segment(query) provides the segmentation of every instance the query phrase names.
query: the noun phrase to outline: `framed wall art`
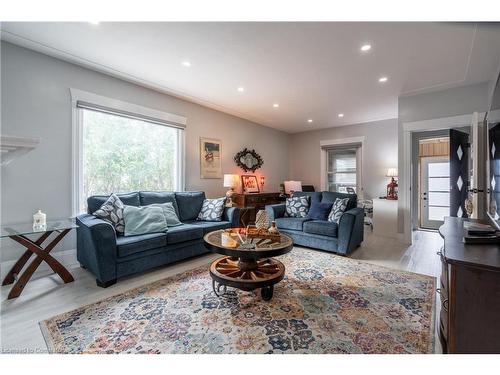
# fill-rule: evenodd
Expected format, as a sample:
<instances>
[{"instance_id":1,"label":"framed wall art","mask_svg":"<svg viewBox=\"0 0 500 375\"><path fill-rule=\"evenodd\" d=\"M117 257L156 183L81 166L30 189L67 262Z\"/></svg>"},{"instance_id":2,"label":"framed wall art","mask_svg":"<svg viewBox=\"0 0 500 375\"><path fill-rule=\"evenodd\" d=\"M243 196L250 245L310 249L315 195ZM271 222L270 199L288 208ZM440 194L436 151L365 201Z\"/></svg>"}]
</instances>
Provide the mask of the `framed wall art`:
<instances>
[{"instance_id":1,"label":"framed wall art","mask_svg":"<svg viewBox=\"0 0 500 375\"><path fill-rule=\"evenodd\" d=\"M243 192L246 193L258 193L259 191L259 187L257 177L254 175L243 175L241 176Z\"/></svg>"},{"instance_id":2,"label":"framed wall art","mask_svg":"<svg viewBox=\"0 0 500 375\"><path fill-rule=\"evenodd\" d=\"M203 179L218 179L222 178L222 143L220 140L207 138L200 138L200 177Z\"/></svg>"}]
</instances>

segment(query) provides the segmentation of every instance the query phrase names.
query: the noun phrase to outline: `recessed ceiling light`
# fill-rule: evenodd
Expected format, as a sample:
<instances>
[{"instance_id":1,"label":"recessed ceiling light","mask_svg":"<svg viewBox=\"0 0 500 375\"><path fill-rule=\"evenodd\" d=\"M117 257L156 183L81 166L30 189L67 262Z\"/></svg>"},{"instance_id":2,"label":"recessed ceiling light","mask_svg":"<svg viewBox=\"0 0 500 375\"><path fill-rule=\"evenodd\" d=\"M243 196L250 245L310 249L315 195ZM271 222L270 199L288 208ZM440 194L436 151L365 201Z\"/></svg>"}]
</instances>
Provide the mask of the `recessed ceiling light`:
<instances>
[{"instance_id":1,"label":"recessed ceiling light","mask_svg":"<svg viewBox=\"0 0 500 375\"><path fill-rule=\"evenodd\" d=\"M344 114L343 113L339 113L338 116L340 118L344 117Z\"/></svg>"},{"instance_id":2,"label":"recessed ceiling light","mask_svg":"<svg viewBox=\"0 0 500 375\"><path fill-rule=\"evenodd\" d=\"M313 119L308 119L307 121L308 123L312 123L313 121Z\"/></svg>"},{"instance_id":3,"label":"recessed ceiling light","mask_svg":"<svg viewBox=\"0 0 500 375\"><path fill-rule=\"evenodd\" d=\"M274 108L278 108L279 106L279 104L278 103L274 103L273 106Z\"/></svg>"},{"instance_id":4,"label":"recessed ceiling light","mask_svg":"<svg viewBox=\"0 0 500 375\"><path fill-rule=\"evenodd\" d=\"M89 21L90 24L95 25L97 25L101 22L97 21Z\"/></svg>"},{"instance_id":5,"label":"recessed ceiling light","mask_svg":"<svg viewBox=\"0 0 500 375\"><path fill-rule=\"evenodd\" d=\"M188 61L183 61L182 64L184 67L191 67L191 63Z\"/></svg>"},{"instance_id":6,"label":"recessed ceiling light","mask_svg":"<svg viewBox=\"0 0 500 375\"><path fill-rule=\"evenodd\" d=\"M244 92L245 89L243 88L245 87L241 87L241 86L237 88L237 91L240 92Z\"/></svg>"},{"instance_id":7,"label":"recessed ceiling light","mask_svg":"<svg viewBox=\"0 0 500 375\"><path fill-rule=\"evenodd\" d=\"M362 52L366 52L370 50L371 49L371 45L369 44L365 44L363 45L362 45L360 49Z\"/></svg>"},{"instance_id":8,"label":"recessed ceiling light","mask_svg":"<svg viewBox=\"0 0 500 375\"><path fill-rule=\"evenodd\" d=\"M380 78L379 79L378 81L382 83L387 82L388 78L385 76L384 76Z\"/></svg>"}]
</instances>

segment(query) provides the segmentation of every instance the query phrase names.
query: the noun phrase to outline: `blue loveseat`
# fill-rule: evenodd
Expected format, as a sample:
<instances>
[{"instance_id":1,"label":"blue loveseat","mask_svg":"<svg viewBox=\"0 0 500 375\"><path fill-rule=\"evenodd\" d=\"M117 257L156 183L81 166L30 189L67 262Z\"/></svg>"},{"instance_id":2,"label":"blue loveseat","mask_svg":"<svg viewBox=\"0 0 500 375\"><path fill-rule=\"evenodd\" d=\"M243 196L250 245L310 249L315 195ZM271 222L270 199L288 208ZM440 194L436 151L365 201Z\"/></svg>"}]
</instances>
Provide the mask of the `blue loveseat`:
<instances>
[{"instance_id":1,"label":"blue loveseat","mask_svg":"<svg viewBox=\"0 0 500 375\"><path fill-rule=\"evenodd\" d=\"M108 196L92 196L87 199L88 213L77 216L77 258L80 264L94 274L98 286L107 287L115 283L119 278L209 252L202 243L204 234L215 230L238 226L239 218L239 210L235 208L225 208L221 221L217 222L197 221L197 217L205 197L205 192L153 192L142 191L123 194L116 194L125 205L138 206L144 206L156 203L172 202L180 220L184 224L173 227L169 227L167 233L155 233L133 236L118 236L110 223L91 215L107 200Z\"/></svg>"},{"instance_id":2,"label":"blue loveseat","mask_svg":"<svg viewBox=\"0 0 500 375\"><path fill-rule=\"evenodd\" d=\"M357 196L353 194L346 194L331 192L296 192L293 197L302 196L306 196L310 197L310 204L315 202L332 203L338 198L350 198L346 210L341 217L338 224L324 220L312 220L308 218L301 218L285 217L285 204L267 205L266 210L270 220L274 220L280 232L287 234L291 237L296 245L304 246L334 252L343 255L348 254L360 245L363 240L364 232L364 214L363 209L357 207Z\"/></svg>"}]
</instances>

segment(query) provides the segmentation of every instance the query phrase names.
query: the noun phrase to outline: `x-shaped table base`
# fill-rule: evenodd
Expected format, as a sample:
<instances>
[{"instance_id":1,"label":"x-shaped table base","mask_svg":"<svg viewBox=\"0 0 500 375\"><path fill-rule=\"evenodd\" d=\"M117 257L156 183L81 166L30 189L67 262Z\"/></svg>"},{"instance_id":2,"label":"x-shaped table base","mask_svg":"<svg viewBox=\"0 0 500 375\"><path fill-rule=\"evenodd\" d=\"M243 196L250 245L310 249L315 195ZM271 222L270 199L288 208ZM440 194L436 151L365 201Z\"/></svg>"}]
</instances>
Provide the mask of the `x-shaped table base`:
<instances>
[{"instance_id":1,"label":"x-shaped table base","mask_svg":"<svg viewBox=\"0 0 500 375\"><path fill-rule=\"evenodd\" d=\"M23 235L11 235L10 238L22 245L27 249L12 268L4 279L2 285L7 285L14 284L8 296L8 299L17 298L21 293L33 274L44 260L52 269L56 273L60 276L65 283L75 281L73 277L63 265L53 257L49 253L62 239L71 229L65 229L60 231L48 231L43 233L37 240L33 241ZM42 247L43 242L54 232L59 233L51 242L44 247ZM19 274L33 254L37 257L29 264L24 272L20 276Z\"/></svg>"}]
</instances>

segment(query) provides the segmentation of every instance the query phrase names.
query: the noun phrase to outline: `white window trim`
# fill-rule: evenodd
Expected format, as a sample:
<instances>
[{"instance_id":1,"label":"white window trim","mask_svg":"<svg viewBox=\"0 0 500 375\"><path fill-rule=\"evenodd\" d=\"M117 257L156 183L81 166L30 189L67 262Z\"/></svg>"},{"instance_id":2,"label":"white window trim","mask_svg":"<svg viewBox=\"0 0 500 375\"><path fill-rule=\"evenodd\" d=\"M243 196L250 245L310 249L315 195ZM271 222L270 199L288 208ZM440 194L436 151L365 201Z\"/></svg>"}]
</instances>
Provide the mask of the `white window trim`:
<instances>
[{"instance_id":1,"label":"white window trim","mask_svg":"<svg viewBox=\"0 0 500 375\"><path fill-rule=\"evenodd\" d=\"M363 175L362 171L363 161L363 149L365 137L361 136L355 137L343 138L328 140L320 140L320 174L321 178L320 182L322 191L327 191L327 181L326 176L327 164L327 147L357 145L361 145L357 151L357 182L358 188L357 193L358 199L363 199Z\"/></svg>"},{"instance_id":2,"label":"white window trim","mask_svg":"<svg viewBox=\"0 0 500 375\"><path fill-rule=\"evenodd\" d=\"M72 201L71 205L72 209L72 217L80 214L80 203L83 198L81 188L83 180L83 130L81 112L77 107L77 102L80 101L94 104L119 111L123 111L140 115L147 117L160 119L173 124L177 124L181 127L185 127L187 123L187 118L179 115L169 113L107 97L73 88L70 88L72 119ZM185 186L185 135L183 130L177 132L178 136L178 145L177 150L178 162L176 168L176 172L180 168L179 178L177 182L179 190L184 190Z\"/></svg>"}]
</instances>

